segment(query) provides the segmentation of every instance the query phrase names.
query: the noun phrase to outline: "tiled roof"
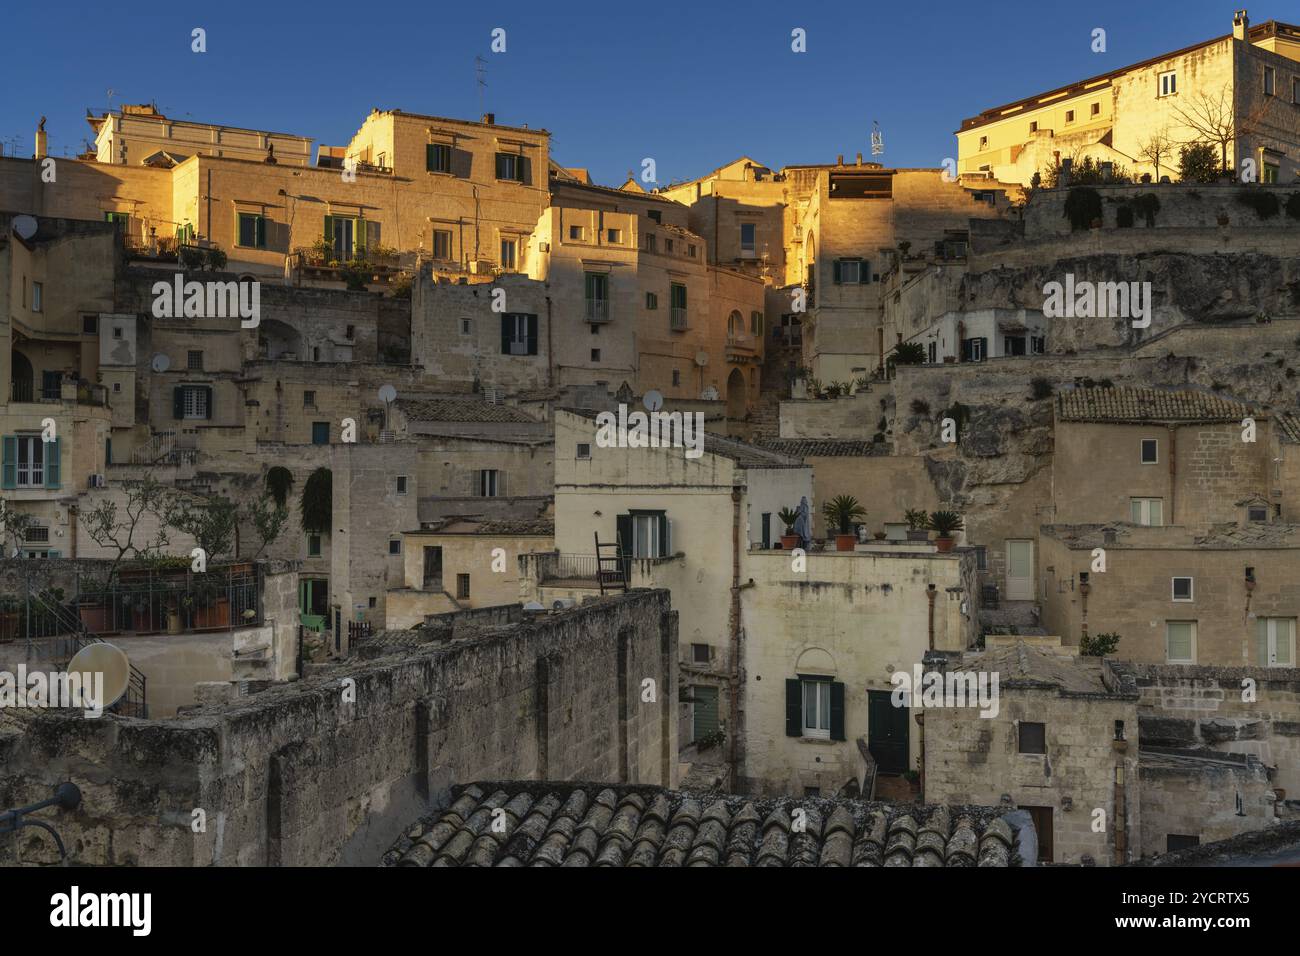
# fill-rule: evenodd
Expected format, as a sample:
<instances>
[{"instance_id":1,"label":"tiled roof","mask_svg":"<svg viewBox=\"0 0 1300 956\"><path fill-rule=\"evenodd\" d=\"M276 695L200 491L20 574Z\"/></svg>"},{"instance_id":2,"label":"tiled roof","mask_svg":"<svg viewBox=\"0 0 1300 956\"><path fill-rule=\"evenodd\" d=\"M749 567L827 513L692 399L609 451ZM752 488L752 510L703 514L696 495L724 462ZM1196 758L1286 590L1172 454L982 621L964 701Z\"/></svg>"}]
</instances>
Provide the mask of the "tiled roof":
<instances>
[{"instance_id":1,"label":"tiled roof","mask_svg":"<svg viewBox=\"0 0 1300 956\"><path fill-rule=\"evenodd\" d=\"M411 421L422 422L436 421L451 422L495 422L536 424L537 420L514 407L475 399L449 399L398 399L396 404Z\"/></svg>"},{"instance_id":2,"label":"tiled roof","mask_svg":"<svg viewBox=\"0 0 1300 956\"><path fill-rule=\"evenodd\" d=\"M422 530L428 533L450 534L520 536L537 535L552 536L554 532L554 520L542 518L522 519L484 519L474 516L453 516L447 517L433 527Z\"/></svg>"},{"instance_id":3,"label":"tiled roof","mask_svg":"<svg viewBox=\"0 0 1300 956\"><path fill-rule=\"evenodd\" d=\"M1300 444L1300 415L1291 411L1277 414L1276 420L1280 429L1282 439L1289 443Z\"/></svg>"},{"instance_id":4,"label":"tiled roof","mask_svg":"<svg viewBox=\"0 0 1300 956\"><path fill-rule=\"evenodd\" d=\"M1169 390L1141 387L1095 387L1070 389L1057 394L1056 401L1057 418L1062 421L1091 422L1215 422L1238 421L1251 414L1250 407L1241 402L1225 398L1215 393L1192 390Z\"/></svg>"},{"instance_id":5,"label":"tiled roof","mask_svg":"<svg viewBox=\"0 0 1300 956\"><path fill-rule=\"evenodd\" d=\"M652 787L533 783L479 783L456 789L452 805L438 816L416 825L384 857L386 866L770 866L1002 867L1020 865L1017 821L996 808L901 805L842 800L758 800L740 796L698 795Z\"/></svg>"},{"instance_id":6,"label":"tiled roof","mask_svg":"<svg viewBox=\"0 0 1300 956\"><path fill-rule=\"evenodd\" d=\"M811 457L864 457L887 454L889 445L861 440L821 439L768 439L757 442L759 446L787 456L804 459Z\"/></svg>"}]
</instances>

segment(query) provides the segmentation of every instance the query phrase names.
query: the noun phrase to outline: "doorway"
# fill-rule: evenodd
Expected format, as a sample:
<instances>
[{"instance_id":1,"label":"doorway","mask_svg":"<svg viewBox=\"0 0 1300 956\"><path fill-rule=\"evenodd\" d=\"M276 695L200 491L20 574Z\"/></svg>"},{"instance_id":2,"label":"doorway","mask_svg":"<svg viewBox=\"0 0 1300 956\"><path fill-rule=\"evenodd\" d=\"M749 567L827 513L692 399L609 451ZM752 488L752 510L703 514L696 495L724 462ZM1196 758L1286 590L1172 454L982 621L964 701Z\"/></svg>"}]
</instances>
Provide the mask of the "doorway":
<instances>
[{"instance_id":1,"label":"doorway","mask_svg":"<svg viewBox=\"0 0 1300 956\"><path fill-rule=\"evenodd\" d=\"M691 694L693 699L692 714L692 722L693 742L698 742L717 732L719 725L718 703L719 692L717 687L696 685L692 687Z\"/></svg>"},{"instance_id":2,"label":"doorway","mask_svg":"<svg viewBox=\"0 0 1300 956\"><path fill-rule=\"evenodd\" d=\"M1026 810L1030 815L1037 833L1038 853L1038 862L1054 862L1053 819L1053 811L1052 807L1030 806L1021 806L1020 809Z\"/></svg>"},{"instance_id":3,"label":"doorway","mask_svg":"<svg viewBox=\"0 0 1300 956\"><path fill-rule=\"evenodd\" d=\"M1007 540L1006 600L1031 601L1035 599L1034 576L1034 542L1028 538L1023 540Z\"/></svg>"},{"instance_id":4,"label":"doorway","mask_svg":"<svg viewBox=\"0 0 1300 956\"><path fill-rule=\"evenodd\" d=\"M442 546L424 546L423 551L423 590L442 591Z\"/></svg>"},{"instance_id":5,"label":"doorway","mask_svg":"<svg viewBox=\"0 0 1300 956\"><path fill-rule=\"evenodd\" d=\"M891 691L868 691L868 749L881 772L900 774L909 770L909 707L894 707Z\"/></svg>"}]
</instances>

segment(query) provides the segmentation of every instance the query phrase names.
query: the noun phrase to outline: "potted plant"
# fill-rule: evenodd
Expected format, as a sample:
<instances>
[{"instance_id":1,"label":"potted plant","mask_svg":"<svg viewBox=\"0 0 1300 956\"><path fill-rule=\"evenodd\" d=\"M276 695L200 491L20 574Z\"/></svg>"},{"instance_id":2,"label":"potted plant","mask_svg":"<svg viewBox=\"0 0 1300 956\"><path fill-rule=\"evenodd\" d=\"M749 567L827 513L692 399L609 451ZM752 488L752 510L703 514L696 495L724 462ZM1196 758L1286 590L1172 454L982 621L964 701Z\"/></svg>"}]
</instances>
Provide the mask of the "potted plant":
<instances>
[{"instance_id":1,"label":"potted plant","mask_svg":"<svg viewBox=\"0 0 1300 956\"><path fill-rule=\"evenodd\" d=\"M952 537L953 532L964 530L963 518L955 512L943 510L930 513L928 523L930 528L936 532L935 545L940 552L952 552L956 540Z\"/></svg>"},{"instance_id":2,"label":"potted plant","mask_svg":"<svg viewBox=\"0 0 1300 956\"><path fill-rule=\"evenodd\" d=\"M798 509L782 508L777 514L785 529L780 538L781 547L785 550L791 550L798 547L800 543L800 537L795 533L794 528L799 516Z\"/></svg>"},{"instance_id":3,"label":"potted plant","mask_svg":"<svg viewBox=\"0 0 1300 956\"><path fill-rule=\"evenodd\" d=\"M848 495L839 495L824 504L823 514L829 527L838 528L835 538L837 551L853 551L856 541L856 537L851 528L855 521L866 517L866 512L855 497Z\"/></svg>"},{"instance_id":4,"label":"potted plant","mask_svg":"<svg viewBox=\"0 0 1300 956\"><path fill-rule=\"evenodd\" d=\"M168 603L166 609L167 633L170 635L176 635L181 633L182 629L182 622L178 602L173 598Z\"/></svg>"},{"instance_id":5,"label":"potted plant","mask_svg":"<svg viewBox=\"0 0 1300 956\"><path fill-rule=\"evenodd\" d=\"M921 542L928 542L929 515L922 509L907 509L904 516L908 526L907 537L908 541Z\"/></svg>"}]
</instances>

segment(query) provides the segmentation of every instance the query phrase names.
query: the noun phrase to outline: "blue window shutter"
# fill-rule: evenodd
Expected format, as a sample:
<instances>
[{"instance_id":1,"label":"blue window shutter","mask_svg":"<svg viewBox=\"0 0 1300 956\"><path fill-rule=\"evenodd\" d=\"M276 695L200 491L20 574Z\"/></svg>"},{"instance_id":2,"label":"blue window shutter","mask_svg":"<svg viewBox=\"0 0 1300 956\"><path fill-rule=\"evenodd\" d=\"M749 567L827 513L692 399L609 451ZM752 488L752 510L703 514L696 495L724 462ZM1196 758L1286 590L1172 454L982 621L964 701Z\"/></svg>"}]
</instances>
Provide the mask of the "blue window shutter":
<instances>
[{"instance_id":1,"label":"blue window shutter","mask_svg":"<svg viewBox=\"0 0 1300 956\"><path fill-rule=\"evenodd\" d=\"M60 439L56 437L53 441L46 443L43 452L45 459L45 488L50 489L58 489L60 485L61 468L60 445Z\"/></svg>"},{"instance_id":2,"label":"blue window shutter","mask_svg":"<svg viewBox=\"0 0 1300 956\"><path fill-rule=\"evenodd\" d=\"M3 443L2 478L0 485L5 489L16 489L17 440L16 436L3 436Z\"/></svg>"}]
</instances>

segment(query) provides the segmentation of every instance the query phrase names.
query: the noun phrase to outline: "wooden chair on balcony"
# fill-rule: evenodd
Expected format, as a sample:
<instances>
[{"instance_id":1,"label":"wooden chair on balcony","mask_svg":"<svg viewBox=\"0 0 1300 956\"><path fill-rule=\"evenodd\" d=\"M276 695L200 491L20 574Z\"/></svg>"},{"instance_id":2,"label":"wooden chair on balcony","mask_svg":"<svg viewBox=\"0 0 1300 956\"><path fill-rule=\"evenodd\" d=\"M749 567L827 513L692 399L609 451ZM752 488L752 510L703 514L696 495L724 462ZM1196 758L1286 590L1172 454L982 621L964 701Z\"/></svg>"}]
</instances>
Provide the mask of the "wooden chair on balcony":
<instances>
[{"instance_id":1,"label":"wooden chair on balcony","mask_svg":"<svg viewBox=\"0 0 1300 956\"><path fill-rule=\"evenodd\" d=\"M619 591L626 592L628 588L628 567L619 542L601 544L597 533L593 533L596 551L596 575L601 594Z\"/></svg>"}]
</instances>

